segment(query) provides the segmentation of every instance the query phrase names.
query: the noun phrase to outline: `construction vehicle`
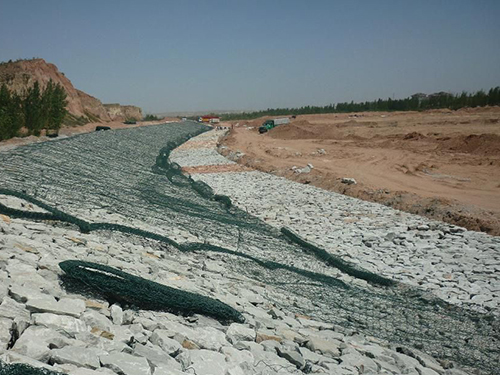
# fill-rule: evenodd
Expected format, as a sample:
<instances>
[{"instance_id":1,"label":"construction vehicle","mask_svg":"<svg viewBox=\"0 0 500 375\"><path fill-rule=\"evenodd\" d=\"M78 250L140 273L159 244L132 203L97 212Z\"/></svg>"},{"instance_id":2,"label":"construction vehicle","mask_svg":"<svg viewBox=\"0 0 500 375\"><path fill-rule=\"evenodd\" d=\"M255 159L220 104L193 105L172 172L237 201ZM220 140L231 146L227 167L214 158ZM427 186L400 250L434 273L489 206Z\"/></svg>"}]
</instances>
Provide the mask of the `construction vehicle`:
<instances>
[{"instance_id":1,"label":"construction vehicle","mask_svg":"<svg viewBox=\"0 0 500 375\"><path fill-rule=\"evenodd\" d=\"M259 128L259 132L260 134L264 133L277 126L290 123L290 119L288 118L277 118L279 119L274 119L266 120Z\"/></svg>"}]
</instances>

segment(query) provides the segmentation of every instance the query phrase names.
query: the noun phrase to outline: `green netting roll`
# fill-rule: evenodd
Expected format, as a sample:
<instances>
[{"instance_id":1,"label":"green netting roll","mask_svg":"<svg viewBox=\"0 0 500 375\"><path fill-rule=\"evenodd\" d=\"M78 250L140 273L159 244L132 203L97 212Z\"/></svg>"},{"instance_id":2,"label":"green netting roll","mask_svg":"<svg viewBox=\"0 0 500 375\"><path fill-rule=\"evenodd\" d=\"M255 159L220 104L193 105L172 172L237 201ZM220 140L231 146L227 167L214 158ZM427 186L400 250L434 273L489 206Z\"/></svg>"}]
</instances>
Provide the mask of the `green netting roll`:
<instances>
[{"instance_id":1,"label":"green netting roll","mask_svg":"<svg viewBox=\"0 0 500 375\"><path fill-rule=\"evenodd\" d=\"M207 199L212 199L214 195L213 189L208 185L205 183L201 181L196 181L191 178L190 179L191 187L200 195L204 198Z\"/></svg>"},{"instance_id":2,"label":"green netting roll","mask_svg":"<svg viewBox=\"0 0 500 375\"><path fill-rule=\"evenodd\" d=\"M209 316L224 322L245 322L242 314L228 305L218 300L198 294L169 287L122 271L111 267L94 263L74 260L69 260L59 263L60 268L66 273L61 276L64 286L73 292L80 291L80 293L96 295L107 300L110 304L117 303L124 305L130 305L140 309L159 311L166 311L178 314L187 315L196 313Z\"/></svg>"},{"instance_id":3,"label":"green netting roll","mask_svg":"<svg viewBox=\"0 0 500 375\"><path fill-rule=\"evenodd\" d=\"M281 231L284 236L293 242L299 245L314 254L319 259L349 275L369 282L375 284L386 286L391 286L397 283L390 279L378 275L363 269L345 261L344 260L329 253L325 250L318 247L306 241L288 228L282 227Z\"/></svg>"},{"instance_id":4,"label":"green netting roll","mask_svg":"<svg viewBox=\"0 0 500 375\"><path fill-rule=\"evenodd\" d=\"M217 194L212 198L216 201L221 202L226 209L230 209L232 206L232 202L230 198L228 196L224 195L219 195Z\"/></svg>"}]
</instances>

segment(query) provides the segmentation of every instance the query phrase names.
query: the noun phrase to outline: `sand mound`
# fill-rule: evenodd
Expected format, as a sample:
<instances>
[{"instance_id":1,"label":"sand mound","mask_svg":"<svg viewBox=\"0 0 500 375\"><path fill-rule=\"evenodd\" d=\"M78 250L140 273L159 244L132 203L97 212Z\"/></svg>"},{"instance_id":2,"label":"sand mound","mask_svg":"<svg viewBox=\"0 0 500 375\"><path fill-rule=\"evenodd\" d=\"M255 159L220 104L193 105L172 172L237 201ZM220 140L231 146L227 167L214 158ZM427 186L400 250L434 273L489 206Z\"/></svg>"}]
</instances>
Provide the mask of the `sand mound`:
<instances>
[{"instance_id":1,"label":"sand mound","mask_svg":"<svg viewBox=\"0 0 500 375\"><path fill-rule=\"evenodd\" d=\"M412 133L408 133L405 135L403 137L404 140L419 140L426 139L426 136L418 132L410 132Z\"/></svg>"},{"instance_id":2,"label":"sand mound","mask_svg":"<svg viewBox=\"0 0 500 375\"><path fill-rule=\"evenodd\" d=\"M335 127L340 128L353 127L376 126L377 124L377 122L371 121L361 121L359 122L355 120L351 119L351 120L341 123L335 125Z\"/></svg>"},{"instance_id":3,"label":"sand mound","mask_svg":"<svg viewBox=\"0 0 500 375\"><path fill-rule=\"evenodd\" d=\"M277 126L269 131L269 136L276 139L288 140L297 139L314 139L319 137L318 133L312 131L312 125L306 120L298 120L290 124Z\"/></svg>"},{"instance_id":4,"label":"sand mound","mask_svg":"<svg viewBox=\"0 0 500 375\"><path fill-rule=\"evenodd\" d=\"M500 136L495 134L483 134L477 135L474 134L470 135L462 135L454 137L447 137L438 139L438 150L443 151L466 153L487 156L500 156Z\"/></svg>"}]
</instances>

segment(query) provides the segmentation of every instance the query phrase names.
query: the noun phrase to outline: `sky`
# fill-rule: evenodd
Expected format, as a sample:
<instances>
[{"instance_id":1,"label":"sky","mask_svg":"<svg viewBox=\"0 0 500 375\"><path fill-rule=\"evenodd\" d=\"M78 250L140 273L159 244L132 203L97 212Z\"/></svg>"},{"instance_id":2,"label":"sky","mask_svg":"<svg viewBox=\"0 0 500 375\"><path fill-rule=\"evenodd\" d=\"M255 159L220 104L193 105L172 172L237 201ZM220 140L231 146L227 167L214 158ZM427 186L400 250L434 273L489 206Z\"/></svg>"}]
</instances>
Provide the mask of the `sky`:
<instances>
[{"instance_id":1,"label":"sky","mask_svg":"<svg viewBox=\"0 0 500 375\"><path fill-rule=\"evenodd\" d=\"M40 57L54 64L80 89L105 102L138 105L147 113L212 110L251 110L309 105L323 105L346 101L362 101L389 97L402 98L417 93L476 91L500 85L500 0L376 0L282 0L250 1L186 0L132 1L0 0L0 60Z\"/></svg>"}]
</instances>

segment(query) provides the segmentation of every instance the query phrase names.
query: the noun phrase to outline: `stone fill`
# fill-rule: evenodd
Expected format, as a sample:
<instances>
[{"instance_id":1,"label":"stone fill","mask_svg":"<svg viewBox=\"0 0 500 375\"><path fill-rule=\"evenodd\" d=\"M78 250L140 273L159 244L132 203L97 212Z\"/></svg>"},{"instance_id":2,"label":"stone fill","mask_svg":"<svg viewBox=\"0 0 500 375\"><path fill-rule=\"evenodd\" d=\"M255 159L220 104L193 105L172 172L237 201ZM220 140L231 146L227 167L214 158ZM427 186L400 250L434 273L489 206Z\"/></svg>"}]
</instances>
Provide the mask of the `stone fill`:
<instances>
[{"instance_id":1,"label":"stone fill","mask_svg":"<svg viewBox=\"0 0 500 375\"><path fill-rule=\"evenodd\" d=\"M260 375L316 373L337 374L420 374L458 375L470 372L496 373L498 354L496 317L470 311L474 308L487 309L486 304L439 304L436 292L422 284L417 288L408 279L394 287L377 287L326 265L296 245L290 243L280 234L281 218L288 212L288 226L312 242L344 257L350 248L366 250L351 254L350 261L399 281L398 275L387 272L381 249L396 247L401 254L401 272L412 264L409 255L417 252L395 242L424 243L422 258L429 257L440 240L477 249L473 265L490 266L480 255L483 251L495 261L499 242L488 236L482 242L470 232L394 212L381 206L372 207L355 200L343 202L337 196L327 196L279 181L286 189L274 193L274 178L266 185L255 172L235 174L231 189L226 176L202 174L216 194L225 190L238 208L229 208L174 183L154 168L162 147L169 141L200 130L192 124L173 125L82 136L63 142L21 148L0 155L0 162L9 167L0 171L0 177L6 187L23 189L45 202L91 222L118 223L169 236L180 242L205 244L192 251L183 251L162 241L109 230L80 233L76 227L55 221L36 222L18 218L0 219L0 337L9 344L0 347L0 361L4 364L24 363L73 375L136 374ZM136 309L132 306L112 304L61 288L59 262L72 259L104 264L162 284L216 298L242 312L246 323L226 325L203 315L184 316ZM3 195L2 205L22 207L29 203ZM64 152L68 163L64 169L52 162ZM383 261L379 268L369 268L375 252ZM492 283L495 274L478 275ZM216 136L211 133L204 133L197 141ZM24 178L15 168L25 165ZM472 275L462 272L471 284L475 282ZM257 220L246 212L261 216L265 222ZM218 246L234 252L217 252ZM351 237L351 245L342 244ZM332 201L341 205L337 211ZM482 296L483 287L475 295Z\"/></svg>"}]
</instances>

